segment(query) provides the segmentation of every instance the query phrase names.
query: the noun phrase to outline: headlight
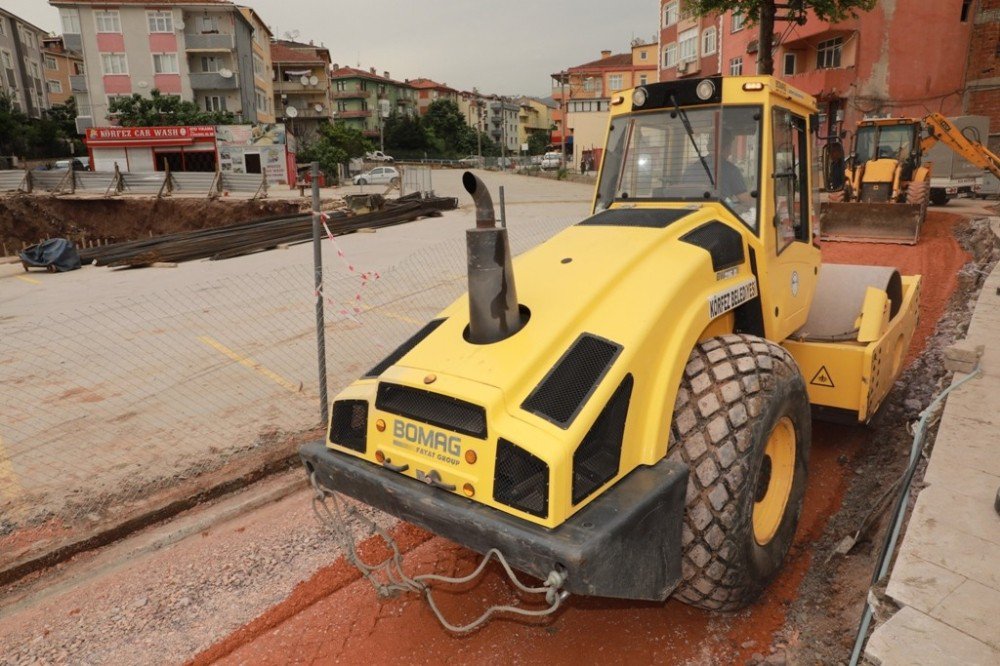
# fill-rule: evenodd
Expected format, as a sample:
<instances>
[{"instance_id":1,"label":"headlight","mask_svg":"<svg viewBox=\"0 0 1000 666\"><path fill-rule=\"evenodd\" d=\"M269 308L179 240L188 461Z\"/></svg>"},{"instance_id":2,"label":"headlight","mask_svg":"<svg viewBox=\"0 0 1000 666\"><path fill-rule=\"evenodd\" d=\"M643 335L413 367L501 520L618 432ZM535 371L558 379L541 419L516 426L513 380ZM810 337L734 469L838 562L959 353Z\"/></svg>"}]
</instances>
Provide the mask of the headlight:
<instances>
[{"instance_id":1,"label":"headlight","mask_svg":"<svg viewBox=\"0 0 1000 666\"><path fill-rule=\"evenodd\" d=\"M711 98L715 91L715 83L709 79L704 79L696 86L696 93L700 100L707 100Z\"/></svg>"},{"instance_id":2,"label":"headlight","mask_svg":"<svg viewBox=\"0 0 1000 666\"><path fill-rule=\"evenodd\" d=\"M647 89L643 87L639 87L633 91L632 97L632 101L633 107L642 107L646 103L648 96Z\"/></svg>"}]
</instances>

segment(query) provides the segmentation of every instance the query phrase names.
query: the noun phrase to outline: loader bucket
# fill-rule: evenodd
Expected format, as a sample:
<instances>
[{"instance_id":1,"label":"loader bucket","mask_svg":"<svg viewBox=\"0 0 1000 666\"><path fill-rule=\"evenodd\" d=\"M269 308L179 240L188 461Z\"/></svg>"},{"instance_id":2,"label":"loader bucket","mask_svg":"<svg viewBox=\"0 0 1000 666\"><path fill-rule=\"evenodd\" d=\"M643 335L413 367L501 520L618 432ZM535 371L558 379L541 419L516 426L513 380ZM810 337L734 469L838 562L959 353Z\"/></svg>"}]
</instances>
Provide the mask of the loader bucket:
<instances>
[{"instance_id":1,"label":"loader bucket","mask_svg":"<svg viewBox=\"0 0 1000 666\"><path fill-rule=\"evenodd\" d=\"M836 241L916 244L919 235L919 231L926 213L926 208L923 204L889 203L823 202L820 211L820 236L822 240Z\"/></svg>"}]
</instances>

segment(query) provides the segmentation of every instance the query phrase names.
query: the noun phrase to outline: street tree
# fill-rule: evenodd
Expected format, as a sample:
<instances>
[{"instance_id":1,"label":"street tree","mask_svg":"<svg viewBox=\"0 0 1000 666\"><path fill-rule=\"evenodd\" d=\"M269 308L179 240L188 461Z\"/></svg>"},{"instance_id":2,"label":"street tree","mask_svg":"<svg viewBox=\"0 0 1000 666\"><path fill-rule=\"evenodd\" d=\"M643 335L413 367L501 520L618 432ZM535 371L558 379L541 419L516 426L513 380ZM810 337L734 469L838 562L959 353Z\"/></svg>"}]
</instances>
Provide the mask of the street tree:
<instances>
[{"instance_id":1,"label":"street tree","mask_svg":"<svg viewBox=\"0 0 1000 666\"><path fill-rule=\"evenodd\" d=\"M791 20L804 23L807 11L812 11L819 20L831 22L836 22L857 16L859 12L872 11L878 0L789 0L780 3L775 0L685 0L683 4L686 12L698 16L704 16L732 11L743 15L749 25L759 25L758 58L758 73L764 75L772 75L774 71L773 60L773 44L776 20ZM778 17L778 8L787 9L787 15Z\"/></svg>"},{"instance_id":2,"label":"street tree","mask_svg":"<svg viewBox=\"0 0 1000 666\"><path fill-rule=\"evenodd\" d=\"M174 95L164 95L157 89L152 89L148 98L138 94L116 97L108 103L108 117L116 119L120 126L169 126L192 125L227 125L236 123L236 115L227 111L205 111L196 104Z\"/></svg>"},{"instance_id":3,"label":"street tree","mask_svg":"<svg viewBox=\"0 0 1000 666\"><path fill-rule=\"evenodd\" d=\"M349 127L342 121L320 126L317 138L300 147L297 156L297 160L301 165L314 161L318 162L322 170L331 177L338 175L338 166L347 163L349 159L361 157L368 151L373 149L372 143L358 129Z\"/></svg>"},{"instance_id":4,"label":"street tree","mask_svg":"<svg viewBox=\"0 0 1000 666\"><path fill-rule=\"evenodd\" d=\"M475 131L467 124L463 115L454 101L443 99L439 99L430 104L422 120L424 126L432 136L432 142L442 154L454 155L475 152L477 148L477 144Z\"/></svg>"}]
</instances>

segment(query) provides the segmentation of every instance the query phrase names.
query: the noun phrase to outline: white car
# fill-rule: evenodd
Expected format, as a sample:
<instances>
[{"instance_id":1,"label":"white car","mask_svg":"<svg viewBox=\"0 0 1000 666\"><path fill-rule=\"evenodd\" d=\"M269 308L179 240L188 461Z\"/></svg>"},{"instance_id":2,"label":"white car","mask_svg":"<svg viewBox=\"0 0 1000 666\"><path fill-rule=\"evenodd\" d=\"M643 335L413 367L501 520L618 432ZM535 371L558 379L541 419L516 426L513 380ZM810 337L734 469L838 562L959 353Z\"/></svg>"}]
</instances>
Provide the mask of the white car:
<instances>
[{"instance_id":1,"label":"white car","mask_svg":"<svg viewBox=\"0 0 1000 666\"><path fill-rule=\"evenodd\" d=\"M379 184L394 184L399 182L399 173L397 169L393 167L377 167L353 177L354 185Z\"/></svg>"},{"instance_id":2,"label":"white car","mask_svg":"<svg viewBox=\"0 0 1000 666\"><path fill-rule=\"evenodd\" d=\"M365 159L370 161L387 162L393 162L394 158L390 156L379 150L374 151L366 153Z\"/></svg>"},{"instance_id":3,"label":"white car","mask_svg":"<svg viewBox=\"0 0 1000 666\"><path fill-rule=\"evenodd\" d=\"M562 165L562 154L557 152L550 152L543 155L540 165L542 169L559 169Z\"/></svg>"}]
</instances>

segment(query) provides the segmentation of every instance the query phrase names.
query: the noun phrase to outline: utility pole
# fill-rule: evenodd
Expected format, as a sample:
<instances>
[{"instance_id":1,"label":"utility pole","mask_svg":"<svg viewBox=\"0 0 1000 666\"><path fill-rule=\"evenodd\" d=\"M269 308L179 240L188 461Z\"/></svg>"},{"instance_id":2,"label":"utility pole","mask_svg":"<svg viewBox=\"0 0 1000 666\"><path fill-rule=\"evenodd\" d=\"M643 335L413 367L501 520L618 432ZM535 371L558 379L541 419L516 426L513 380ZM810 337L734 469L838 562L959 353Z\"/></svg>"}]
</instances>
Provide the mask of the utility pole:
<instances>
[{"instance_id":1,"label":"utility pole","mask_svg":"<svg viewBox=\"0 0 1000 666\"><path fill-rule=\"evenodd\" d=\"M561 91L561 102L563 107L562 118L561 138L562 144L562 167L565 168L567 163L567 141L568 101L566 95L566 83L567 73L565 69L564 71L560 73Z\"/></svg>"},{"instance_id":2,"label":"utility pole","mask_svg":"<svg viewBox=\"0 0 1000 666\"><path fill-rule=\"evenodd\" d=\"M773 1L761 3L759 28L758 49L759 53L758 66L758 75L773 75L774 70L773 61L773 39L775 18L777 10Z\"/></svg>"}]
</instances>

